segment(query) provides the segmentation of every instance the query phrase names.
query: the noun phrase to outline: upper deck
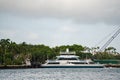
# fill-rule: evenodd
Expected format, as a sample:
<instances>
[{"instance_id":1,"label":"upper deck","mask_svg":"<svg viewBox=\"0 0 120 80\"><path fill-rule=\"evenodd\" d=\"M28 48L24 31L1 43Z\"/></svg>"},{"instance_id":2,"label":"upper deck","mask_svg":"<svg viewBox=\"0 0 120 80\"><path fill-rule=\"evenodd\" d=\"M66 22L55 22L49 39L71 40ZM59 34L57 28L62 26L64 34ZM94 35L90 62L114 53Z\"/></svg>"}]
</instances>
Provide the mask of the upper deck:
<instances>
[{"instance_id":1,"label":"upper deck","mask_svg":"<svg viewBox=\"0 0 120 80\"><path fill-rule=\"evenodd\" d=\"M56 57L58 58L56 59L74 59L72 58L77 59L78 59L79 56L74 55L76 54L75 51L70 52L68 48L67 48L65 52L60 52L60 55Z\"/></svg>"},{"instance_id":2,"label":"upper deck","mask_svg":"<svg viewBox=\"0 0 120 80\"><path fill-rule=\"evenodd\" d=\"M60 55L75 55L76 53L77 52L73 51L70 52L68 48L67 48L65 52L60 52Z\"/></svg>"}]
</instances>

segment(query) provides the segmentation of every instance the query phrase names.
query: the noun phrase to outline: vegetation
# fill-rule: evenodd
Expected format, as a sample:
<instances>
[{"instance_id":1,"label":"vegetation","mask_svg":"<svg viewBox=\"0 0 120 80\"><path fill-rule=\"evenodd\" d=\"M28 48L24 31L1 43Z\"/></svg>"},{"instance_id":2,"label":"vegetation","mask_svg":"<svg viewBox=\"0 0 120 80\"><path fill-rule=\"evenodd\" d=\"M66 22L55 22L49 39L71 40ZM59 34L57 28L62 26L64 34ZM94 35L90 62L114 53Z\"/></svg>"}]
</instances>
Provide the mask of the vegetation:
<instances>
[{"instance_id":1,"label":"vegetation","mask_svg":"<svg viewBox=\"0 0 120 80\"><path fill-rule=\"evenodd\" d=\"M36 45L28 44L25 42L21 42L23 43L18 44L14 42L9 39L1 39L0 42L0 64L3 65L18 65L25 64L25 60L30 58L31 62L37 62L44 63L45 61L45 60L49 59L53 59L58 55L59 55L60 50L61 51L65 51L67 47L71 51L75 51L76 53L80 58L80 59L84 59L88 58L93 59L119 59L120 61L120 55L110 54L110 52L112 52L116 53L115 51L116 49L112 47L109 47L109 48L105 50L105 52L94 54L96 55L92 55L90 51L91 49L87 47L83 47L82 45L72 44L74 45L69 45L57 46L53 48L51 48L48 46L42 44ZM86 50L89 52L85 53L82 51L84 51Z\"/></svg>"}]
</instances>

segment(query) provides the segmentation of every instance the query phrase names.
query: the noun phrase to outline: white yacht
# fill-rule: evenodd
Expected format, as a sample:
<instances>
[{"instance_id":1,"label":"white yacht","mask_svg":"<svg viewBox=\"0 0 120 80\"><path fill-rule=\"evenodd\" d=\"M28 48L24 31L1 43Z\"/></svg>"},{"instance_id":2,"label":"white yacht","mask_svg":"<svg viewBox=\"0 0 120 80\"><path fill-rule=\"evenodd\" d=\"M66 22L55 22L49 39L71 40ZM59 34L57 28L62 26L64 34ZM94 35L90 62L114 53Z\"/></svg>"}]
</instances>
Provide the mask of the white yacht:
<instances>
[{"instance_id":1,"label":"white yacht","mask_svg":"<svg viewBox=\"0 0 120 80\"><path fill-rule=\"evenodd\" d=\"M69 49L66 49L66 52L60 52L60 56L57 56L56 60L47 60L44 65L43 63L41 66L43 68L102 68L105 66L101 64L96 64L91 60L90 59L82 60L79 59L79 56L74 55L77 53L73 52L69 52Z\"/></svg>"}]
</instances>

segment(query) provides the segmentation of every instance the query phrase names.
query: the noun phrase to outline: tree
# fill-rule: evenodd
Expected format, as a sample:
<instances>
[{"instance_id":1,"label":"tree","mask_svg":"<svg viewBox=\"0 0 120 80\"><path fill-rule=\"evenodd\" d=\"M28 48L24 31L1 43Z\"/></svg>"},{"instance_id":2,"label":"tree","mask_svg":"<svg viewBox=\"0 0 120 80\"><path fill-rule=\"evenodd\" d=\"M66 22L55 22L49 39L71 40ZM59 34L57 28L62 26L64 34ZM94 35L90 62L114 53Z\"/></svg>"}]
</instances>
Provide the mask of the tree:
<instances>
[{"instance_id":1,"label":"tree","mask_svg":"<svg viewBox=\"0 0 120 80\"><path fill-rule=\"evenodd\" d=\"M115 58L119 60L120 60L120 54L116 55L115 54Z\"/></svg>"},{"instance_id":2,"label":"tree","mask_svg":"<svg viewBox=\"0 0 120 80\"><path fill-rule=\"evenodd\" d=\"M4 64L5 64L5 55L7 52L10 45L10 39L2 39L0 40L1 52L0 51L2 59L1 63Z\"/></svg>"},{"instance_id":3,"label":"tree","mask_svg":"<svg viewBox=\"0 0 120 80\"><path fill-rule=\"evenodd\" d=\"M108 48L104 50L109 53L116 54L116 48L112 47L108 47Z\"/></svg>"},{"instance_id":4,"label":"tree","mask_svg":"<svg viewBox=\"0 0 120 80\"><path fill-rule=\"evenodd\" d=\"M37 62L44 63L45 61L45 60L54 58L56 56L53 50L47 46L43 45L36 45L32 48L33 50L31 54L32 56L32 60L31 58L32 62Z\"/></svg>"},{"instance_id":5,"label":"tree","mask_svg":"<svg viewBox=\"0 0 120 80\"><path fill-rule=\"evenodd\" d=\"M114 55L112 54L107 53L109 52L100 52L102 53L98 53L94 55L93 56L94 59L101 59L99 60L104 59L115 59Z\"/></svg>"}]
</instances>

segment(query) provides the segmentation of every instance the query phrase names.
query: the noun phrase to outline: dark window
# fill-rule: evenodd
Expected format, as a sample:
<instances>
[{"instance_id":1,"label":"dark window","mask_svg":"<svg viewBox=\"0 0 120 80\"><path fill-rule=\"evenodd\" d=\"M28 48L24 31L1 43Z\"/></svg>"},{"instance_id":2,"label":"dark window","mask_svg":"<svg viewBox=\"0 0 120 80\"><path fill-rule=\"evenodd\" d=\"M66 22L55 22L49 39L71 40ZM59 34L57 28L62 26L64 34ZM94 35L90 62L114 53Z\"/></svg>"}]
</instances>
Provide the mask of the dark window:
<instances>
[{"instance_id":1,"label":"dark window","mask_svg":"<svg viewBox=\"0 0 120 80\"><path fill-rule=\"evenodd\" d=\"M50 64L59 64L59 62L49 62L51 63L47 63Z\"/></svg>"},{"instance_id":2,"label":"dark window","mask_svg":"<svg viewBox=\"0 0 120 80\"><path fill-rule=\"evenodd\" d=\"M57 60L77 60L77 58L60 58Z\"/></svg>"},{"instance_id":3,"label":"dark window","mask_svg":"<svg viewBox=\"0 0 120 80\"><path fill-rule=\"evenodd\" d=\"M70 62L73 64L89 64L86 62Z\"/></svg>"}]
</instances>

